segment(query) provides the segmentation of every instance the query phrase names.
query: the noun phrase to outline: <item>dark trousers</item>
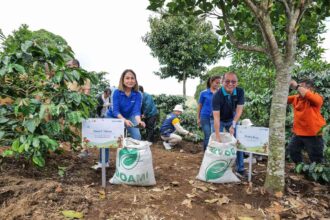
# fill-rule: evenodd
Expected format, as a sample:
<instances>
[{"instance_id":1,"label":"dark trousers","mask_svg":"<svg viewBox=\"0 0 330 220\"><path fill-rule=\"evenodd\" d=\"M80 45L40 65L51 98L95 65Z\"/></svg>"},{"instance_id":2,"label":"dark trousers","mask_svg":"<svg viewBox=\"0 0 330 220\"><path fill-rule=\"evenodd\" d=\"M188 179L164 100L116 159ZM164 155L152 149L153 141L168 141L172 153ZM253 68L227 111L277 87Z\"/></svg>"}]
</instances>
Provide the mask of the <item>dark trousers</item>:
<instances>
[{"instance_id":1,"label":"dark trousers","mask_svg":"<svg viewBox=\"0 0 330 220\"><path fill-rule=\"evenodd\" d=\"M152 116L144 119L146 126L146 130L147 138L146 136L147 141L154 143L152 142L154 142L155 128L157 120L157 115L153 116Z\"/></svg>"},{"instance_id":2,"label":"dark trousers","mask_svg":"<svg viewBox=\"0 0 330 220\"><path fill-rule=\"evenodd\" d=\"M303 162L302 154L302 150L306 150L308 154L309 158L311 162L321 163L323 160L323 151L324 145L323 141L322 136L293 136L288 146L289 153L291 158L295 163L299 163Z\"/></svg>"}]
</instances>

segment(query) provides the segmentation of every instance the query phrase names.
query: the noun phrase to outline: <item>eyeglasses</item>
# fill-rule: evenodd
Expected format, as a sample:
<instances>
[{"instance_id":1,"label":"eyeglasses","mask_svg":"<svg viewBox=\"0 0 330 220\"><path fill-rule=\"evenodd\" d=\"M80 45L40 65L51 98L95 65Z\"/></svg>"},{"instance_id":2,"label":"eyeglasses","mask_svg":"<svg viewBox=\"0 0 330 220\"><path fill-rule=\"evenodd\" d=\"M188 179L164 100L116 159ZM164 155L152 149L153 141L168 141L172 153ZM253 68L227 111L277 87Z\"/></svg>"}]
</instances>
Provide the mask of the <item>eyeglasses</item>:
<instances>
[{"instance_id":1,"label":"eyeglasses","mask_svg":"<svg viewBox=\"0 0 330 220\"><path fill-rule=\"evenodd\" d=\"M230 84L230 83L234 85L238 82L235 80L226 80L224 81L226 84Z\"/></svg>"}]
</instances>

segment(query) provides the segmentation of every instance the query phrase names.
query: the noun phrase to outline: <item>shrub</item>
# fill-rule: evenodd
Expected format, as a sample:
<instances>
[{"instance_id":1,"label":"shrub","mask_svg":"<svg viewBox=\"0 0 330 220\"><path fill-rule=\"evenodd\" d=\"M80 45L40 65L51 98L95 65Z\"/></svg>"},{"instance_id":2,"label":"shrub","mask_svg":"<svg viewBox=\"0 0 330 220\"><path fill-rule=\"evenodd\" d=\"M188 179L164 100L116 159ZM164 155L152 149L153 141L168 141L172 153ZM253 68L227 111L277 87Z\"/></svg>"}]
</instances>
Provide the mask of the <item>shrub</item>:
<instances>
[{"instance_id":1,"label":"shrub","mask_svg":"<svg viewBox=\"0 0 330 220\"><path fill-rule=\"evenodd\" d=\"M72 145L76 145L81 142L78 130L83 119L89 117L91 112L95 109L96 100L90 96L77 92L68 89L68 82L76 82L82 86L87 78L94 84L96 81L95 76L80 68L70 69L66 67L66 58L73 57L73 53L69 46L60 44L48 43L47 39L42 40L34 37L35 33L28 30L27 26L23 26L11 36L3 43L4 49L0 56L0 99L11 99L6 105L0 105L0 125L1 129L0 136L0 146L3 145L11 144L11 148L3 153L4 156L13 155L18 156L22 155L28 160L41 167L45 165L45 157L49 151L56 151L60 141L70 141Z\"/></svg>"}]
</instances>

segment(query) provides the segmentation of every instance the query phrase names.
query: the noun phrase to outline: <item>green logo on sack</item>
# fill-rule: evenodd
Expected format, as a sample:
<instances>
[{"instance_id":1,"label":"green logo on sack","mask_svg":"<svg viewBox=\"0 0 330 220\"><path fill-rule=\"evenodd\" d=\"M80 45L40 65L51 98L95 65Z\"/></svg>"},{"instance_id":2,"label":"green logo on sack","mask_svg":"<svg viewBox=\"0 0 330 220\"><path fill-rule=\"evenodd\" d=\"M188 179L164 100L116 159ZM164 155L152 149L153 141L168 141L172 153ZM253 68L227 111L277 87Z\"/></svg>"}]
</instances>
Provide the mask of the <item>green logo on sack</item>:
<instances>
[{"instance_id":1,"label":"green logo on sack","mask_svg":"<svg viewBox=\"0 0 330 220\"><path fill-rule=\"evenodd\" d=\"M133 169L138 163L140 156L140 155L137 149L132 149L124 148L119 151L119 165L128 170Z\"/></svg>"},{"instance_id":2,"label":"green logo on sack","mask_svg":"<svg viewBox=\"0 0 330 220\"><path fill-rule=\"evenodd\" d=\"M206 177L206 181L211 180L217 179L222 177L226 171L229 166L229 163L225 161L221 160L218 160L213 162L207 167L205 177Z\"/></svg>"}]
</instances>

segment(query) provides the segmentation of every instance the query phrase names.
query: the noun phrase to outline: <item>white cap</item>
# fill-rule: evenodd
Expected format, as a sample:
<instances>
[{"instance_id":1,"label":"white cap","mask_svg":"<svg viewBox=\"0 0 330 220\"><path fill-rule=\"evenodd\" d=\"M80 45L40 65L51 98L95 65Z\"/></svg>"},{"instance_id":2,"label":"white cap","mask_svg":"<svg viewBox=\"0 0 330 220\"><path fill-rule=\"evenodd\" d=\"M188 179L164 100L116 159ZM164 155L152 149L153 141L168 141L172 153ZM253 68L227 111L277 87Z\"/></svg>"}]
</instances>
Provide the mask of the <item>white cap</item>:
<instances>
[{"instance_id":1,"label":"white cap","mask_svg":"<svg viewBox=\"0 0 330 220\"><path fill-rule=\"evenodd\" d=\"M242 126L252 126L253 124L250 119L243 119L241 123Z\"/></svg>"},{"instance_id":2,"label":"white cap","mask_svg":"<svg viewBox=\"0 0 330 220\"><path fill-rule=\"evenodd\" d=\"M182 105L176 105L173 110L174 111L178 111L183 112L183 108Z\"/></svg>"}]
</instances>

